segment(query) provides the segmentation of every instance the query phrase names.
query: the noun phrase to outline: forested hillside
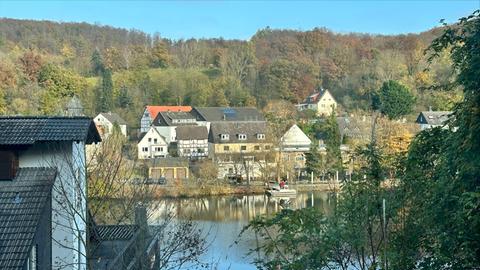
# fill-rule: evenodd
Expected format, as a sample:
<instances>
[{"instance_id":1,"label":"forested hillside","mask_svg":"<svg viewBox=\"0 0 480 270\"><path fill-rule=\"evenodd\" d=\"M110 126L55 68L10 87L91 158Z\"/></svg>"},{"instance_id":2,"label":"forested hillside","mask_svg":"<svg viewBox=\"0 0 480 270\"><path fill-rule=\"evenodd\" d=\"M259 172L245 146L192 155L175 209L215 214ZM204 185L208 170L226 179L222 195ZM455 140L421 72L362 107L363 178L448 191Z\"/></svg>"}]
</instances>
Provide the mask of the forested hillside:
<instances>
[{"instance_id":1,"label":"forested hillside","mask_svg":"<svg viewBox=\"0 0 480 270\"><path fill-rule=\"evenodd\" d=\"M145 104L158 104L210 106L257 106L261 108L272 100L283 99L295 103L300 101L317 87L329 88L345 111L368 110L371 102L371 95L378 90L384 81L395 80L408 87L416 97L417 111L431 106L440 110L449 109L459 90L431 91L431 87L437 85L445 86L453 79L449 54L442 55L429 66L423 51L440 32L440 28L419 34L388 36L360 34L338 34L322 28L306 31L263 29L258 31L249 41L214 39L169 40L135 30L128 30L84 23L63 23L6 19L0 19L0 114L56 114L61 112L66 100L75 93L81 98L89 115L101 111L117 111L132 124L138 124L138 116Z\"/></svg>"}]
</instances>

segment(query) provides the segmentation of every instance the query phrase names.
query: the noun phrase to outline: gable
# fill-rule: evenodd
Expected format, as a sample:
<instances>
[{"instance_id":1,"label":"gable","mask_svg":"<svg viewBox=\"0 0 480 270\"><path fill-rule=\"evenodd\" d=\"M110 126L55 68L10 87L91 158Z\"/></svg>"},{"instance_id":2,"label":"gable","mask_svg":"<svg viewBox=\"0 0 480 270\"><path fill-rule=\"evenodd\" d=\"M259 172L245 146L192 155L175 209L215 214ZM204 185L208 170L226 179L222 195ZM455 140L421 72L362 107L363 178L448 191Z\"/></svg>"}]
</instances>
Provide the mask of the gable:
<instances>
[{"instance_id":1,"label":"gable","mask_svg":"<svg viewBox=\"0 0 480 270\"><path fill-rule=\"evenodd\" d=\"M283 135L281 139L282 143L286 145L291 144L311 144L311 141L309 137L295 124Z\"/></svg>"},{"instance_id":2,"label":"gable","mask_svg":"<svg viewBox=\"0 0 480 270\"><path fill-rule=\"evenodd\" d=\"M158 140L156 144L156 145L161 144L167 145L165 138L153 127L151 127L144 135L141 139L139 143L140 144L148 144L148 138L155 139L157 139Z\"/></svg>"}]
</instances>

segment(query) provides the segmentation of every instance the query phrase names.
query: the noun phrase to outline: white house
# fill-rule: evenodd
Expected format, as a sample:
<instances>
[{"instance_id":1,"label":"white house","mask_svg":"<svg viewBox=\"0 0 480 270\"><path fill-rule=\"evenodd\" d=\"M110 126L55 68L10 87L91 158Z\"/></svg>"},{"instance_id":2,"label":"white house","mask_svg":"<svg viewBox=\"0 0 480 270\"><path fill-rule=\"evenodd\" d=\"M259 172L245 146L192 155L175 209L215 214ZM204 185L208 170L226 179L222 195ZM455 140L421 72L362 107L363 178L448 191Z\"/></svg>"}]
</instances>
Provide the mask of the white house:
<instances>
[{"instance_id":1,"label":"white house","mask_svg":"<svg viewBox=\"0 0 480 270\"><path fill-rule=\"evenodd\" d=\"M163 136L159 133L155 127L151 127L148 131L142 135L140 140L137 145L138 153L138 159L147 159L163 157L168 157L168 144Z\"/></svg>"},{"instance_id":2,"label":"white house","mask_svg":"<svg viewBox=\"0 0 480 270\"><path fill-rule=\"evenodd\" d=\"M430 128L436 127L443 126L448 119L449 119L453 112L451 111L422 111L417 118L416 123L420 124L421 131Z\"/></svg>"},{"instance_id":3,"label":"white house","mask_svg":"<svg viewBox=\"0 0 480 270\"><path fill-rule=\"evenodd\" d=\"M328 90L320 89L319 91L315 92L306 98L303 103L296 105L296 106L299 111L308 110L306 109L314 110L318 116L329 116L335 111L337 107L337 103L335 99Z\"/></svg>"},{"instance_id":4,"label":"white house","mask_svg":"<svg viewBox=\"0 0 480 270\"><path fill-rule=\"evenodd\" d=\"M101 135L105 138L109 136L113 131L114 124L116 123L120 128L121 133L126 137L127 135L127 125L126 121L121 118L118 114L110 112L106 113L101 113L97 115L94 119L94 121L98 128Z\"/></svg>"},{"instance_id":5,"label":"white house","mask_svg":"<svg viewBox=\"0 0 480 270\"><path fill-rule=\"evenodd\" d=\"M149 105L145 107L145 108L140 121L140 132L143 133L148 131L154 120L160 112L189 112L193 109L192 108L191 106L155 106Z\"/></svg>"},{"instance_id":6,"label":"white house","mask_svg":"<svg viewBox=\"0 0 480 270\"><path fill-rule=\"evenodd\" d=\"M280 151L285 152L308 152L312 143L309 137L294 123L280 139Z\"/></svg>"},{"instance_id":7,"label":"white house","mask_svg":"<svg viewBox=\"0 0 480 270\"><path fill-rule=\"evenodd\" d=\"M43 259L50 258L51 262L42 262L42 265L51 265L52 269L82 270L87 268L86 259L87 225L85 144L98 143L101 139L91 118L83 117L0 117L0 163L2 172L9 170L10 178L5 180L5 174L2 181L15 181L17 172L23 173L23 181L34 181L40 170L53 170L54 181L50 199L51 207L51 223L45 226L51 231L50 239L45 238L41 241L51 241L51 251L35 249L35 246L25 248L18 246L15 252L2 257L2 249L0 249L0 259L20 255L16 252L27 252L32 256L38 253ZM31 192L28 198L23 198L19 191L15 198L15 205L26 204L37 197L39 193ZM30 226L29 222L18 222L15 226L19 232L23 232L25 226ZM36 260L31 260L26 269L44 269L36 264ZM7 238L12 233L0 231L0 235ZM24 233L22 237L32 237L38 240L36 236ZM46 213L40 220L48 220ZM25 208L24 212L28 214L29 209ZM3 202L0 207L3 212Z\"/></svg>"},{"instance_id":8,"label":"white house","mask_svg":"<svg viewBox=\"0 0 480 270\"><path fill-rule=\"evenodd\" d=\"M154 120L152 124L156 129L165 139L168 144L172 143L177 141L177 136L176 131L177 127L182 126L196 126L197 122L196 118L189 112L159 112Z\"/></svg>"},{"instance_id":9,"label":"white house","mask_svg":"<svg viewBox=\"0 0 480 270\"><path fill-rule=\"evenodd\" d=\"M179 126L176 128L177 140L177 152L180 157L186 157L192 159L199 159L208 157L208 134L207 127L203 126Z\"/></svg>"}]
</instances>

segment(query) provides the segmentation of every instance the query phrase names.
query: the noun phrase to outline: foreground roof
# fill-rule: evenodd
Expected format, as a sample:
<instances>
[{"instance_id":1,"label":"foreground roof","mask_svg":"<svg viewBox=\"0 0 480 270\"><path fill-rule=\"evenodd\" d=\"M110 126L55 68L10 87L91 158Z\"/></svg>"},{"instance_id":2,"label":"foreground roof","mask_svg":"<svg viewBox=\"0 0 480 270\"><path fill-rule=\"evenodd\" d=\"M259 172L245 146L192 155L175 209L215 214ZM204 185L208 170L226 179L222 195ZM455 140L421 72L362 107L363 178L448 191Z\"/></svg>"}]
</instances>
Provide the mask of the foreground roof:
<instances>
[{"instance_id":1,"label":"foreground roof","mask_svg":"<svg viewBox=\"0 0 480 270\"><path fill-rule=\"evenodd\" d=\"M7 117L0 117L0 145L31 145L38 142L57 141L84 141L88 144L102 141L96 127L91 118L85 117L58 117L36 116L9 116Z\"/></svg>"},{"instance_id":2,"label":"foreground roof","mask_svg":"<svg viewBox=\"0 0 480 270\"><path fill-rule=\"evenodd\" d=\"M56 174L56 170L52 168L20 168L15 179L8 181L0 181L0 269L22 269L29 254L42 213L48 203L54 181Z\"/></svg>"},{"instance_id":3,"label":"foreground roof","mask_svg":"<svg viewBox=\"0 0 480 270\"><path fill-rule=\"evenodd\" d=\"M150 113L150 117L153 119L161 112L189 112L193 109L192 108L191 106L156 106L148 105L147 107L146 105L146 110Z\"/></svg>"},{"instance_id":4,"label":"foreground roof","mask_svg":"<svg viewBox=\"0 0 480 270\"><path fill-rule=\"evenodd\" d=\"M235 108L227 107L194 107L192 112L197 118L197 120L204 121L212 122L221 121L266 121L263 115L256 107L233 107Z\"/></svg>"},{"instance_id":5,"label":"foreground roof","mask_svg":"<svg viewBox=\"0 0 480 270\"><path fill-rule=\"evenodd\" d=\"M116 122L119 125L125 125L127 124L125 120L122 118L116 113L109 112L107 113L102 113L98 114L101 115L107 119L112 124Z\"/></svg>"},{"instance_id":6,"label":"foreground roof","mask_svg":"<svg viewBox=\"0 0 480 270\"><path fill-rule=\"evenodd\" d=\"M454 112L450 111L422 111L417 118L416 123L422 124L437 125L442 125L448 120L450 116Z\"/></svg>"}]
</instances>

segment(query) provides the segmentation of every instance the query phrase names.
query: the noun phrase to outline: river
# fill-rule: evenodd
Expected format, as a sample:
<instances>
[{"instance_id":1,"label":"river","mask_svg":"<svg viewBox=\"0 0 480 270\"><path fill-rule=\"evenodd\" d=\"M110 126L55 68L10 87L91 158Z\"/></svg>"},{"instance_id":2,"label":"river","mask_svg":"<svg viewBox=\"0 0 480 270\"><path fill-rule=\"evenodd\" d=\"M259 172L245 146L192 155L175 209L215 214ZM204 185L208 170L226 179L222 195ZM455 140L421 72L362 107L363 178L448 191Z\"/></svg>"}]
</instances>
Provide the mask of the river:
<instances>
[{"instance_id":1,"label":"river","mask_svg":"<svg viewBox=\"0 0 480 270\"><path fill-rule=\"evenodd\" d=\"M280 199L270 198L264 195L258 195L212 196L200 198L170 199L162 200L150 219L151 224L159 223L166 212L173 210L177 219L193 219L205 233L208 244L208 250L202 257L202 261L216 264L218 269L248 270L257 268L253 265L254 255L247 255L250 249L256 246L255 235L251 232L244 233L241 238L238 237L244 226L257 215L272 215L285 207L296 209L308 207L318 207L327 215L331 210L328 198L328 192L306 192L297 194L296 198L286 199Z\"/></svg>"}]
</instances>

